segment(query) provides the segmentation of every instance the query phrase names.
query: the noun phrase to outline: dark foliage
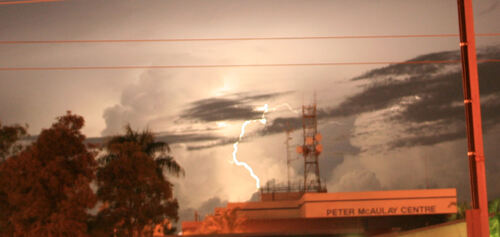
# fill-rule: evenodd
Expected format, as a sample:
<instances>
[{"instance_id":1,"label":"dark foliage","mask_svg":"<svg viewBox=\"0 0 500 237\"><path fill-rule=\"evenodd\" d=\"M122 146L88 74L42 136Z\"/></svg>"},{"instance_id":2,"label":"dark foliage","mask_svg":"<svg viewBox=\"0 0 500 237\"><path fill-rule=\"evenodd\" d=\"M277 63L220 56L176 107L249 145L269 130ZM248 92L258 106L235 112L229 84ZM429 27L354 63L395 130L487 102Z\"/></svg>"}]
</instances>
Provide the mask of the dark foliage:
<instances>
[{"instance_id":1,"label":"dark foliage","mask_svg":"<svg viewBox=\"0 0 500 237\"><path fill-rule=\"evenodd\" d=\"M97 171L98 191L98 199L104 203L93 224L92 229L93 235L115 233L121 236L143 236L145 230L155 225L164 223L165 219L178 220L177 212L178 208L177 200L173 198L173 187L162 172L166 170L175 175L183 175L183 170L172 157L168 155L169 149L168 144L161 142L156 142L151 132L147 131L137 133L127 126L125 135L111 138L106 145L107 155L101 159L101 166Z\"/></svg>"},{"instance_id":2,"label":"dark foliage","mask_svg":"<svg viewBox=\"0 0 500 237\"><path fill-rule=\"evenodd\" d=\"M89 218L87 211L95 205L96 197L89 184L94 178L94 172L96 164L94 158L95 154L89 151L83 142L85 138L80 131L84 124L84 119L69 112L64 116L59 117L50 129L43 130L35 142L29 147L18 155L9 158L0 165L0 188L2 208L0 218L0 235L5 236L87 236L87 222Z\"/></svg>"}]
</instances>

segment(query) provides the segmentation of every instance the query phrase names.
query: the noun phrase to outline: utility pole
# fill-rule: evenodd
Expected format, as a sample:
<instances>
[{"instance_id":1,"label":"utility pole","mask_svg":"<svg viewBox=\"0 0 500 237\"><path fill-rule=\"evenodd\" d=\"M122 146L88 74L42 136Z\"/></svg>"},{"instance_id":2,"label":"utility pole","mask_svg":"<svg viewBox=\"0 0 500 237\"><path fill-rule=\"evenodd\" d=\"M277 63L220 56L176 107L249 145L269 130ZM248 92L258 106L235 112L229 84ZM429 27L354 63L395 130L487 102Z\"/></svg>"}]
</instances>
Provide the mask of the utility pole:
<instances>
[{"instance_id":1,"label":"utility pole","mask_svg":"<svg viewBox=\"0 0 500 237\"><path fill-rule=\"evenodd\" d=\"M489 223L488 208L487 191L485 169L485 163L483 147L482 124L481 118L479 84L478 78L476 48L475 41L473 15L472 0L457 0L459 21L461 58L462 64L462 76L464 100L468 146L468 154L472 202L472 209L466 213L468 222L467 226L468 232L468 236L481 237L489 237Z\"/></svg>"}]
</instances>

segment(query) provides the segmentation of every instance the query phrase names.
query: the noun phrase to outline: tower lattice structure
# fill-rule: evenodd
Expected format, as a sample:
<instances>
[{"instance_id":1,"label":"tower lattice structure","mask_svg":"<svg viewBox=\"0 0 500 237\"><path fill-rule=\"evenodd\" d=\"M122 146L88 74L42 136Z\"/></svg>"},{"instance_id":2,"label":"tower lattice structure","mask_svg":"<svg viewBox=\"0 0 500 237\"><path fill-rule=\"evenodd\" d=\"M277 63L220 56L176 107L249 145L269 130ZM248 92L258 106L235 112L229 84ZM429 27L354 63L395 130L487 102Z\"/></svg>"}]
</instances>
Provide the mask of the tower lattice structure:
<instances>
[{"instance_id":1,"label":"tower lattice structure","mask_svg":"<svg viewBox=\"0 0 500 237\"><path fill-rule=\"evenodd\" d=\"M317 110L316 103L306 106L302 106L302 114L303 136L303 144L299 152L302 153L304 160L304 192L325 192L326 188L322 186L319 167L318 158L323 149L320 143L321 138L321 134L318 133L317 126Z\"/></svg>"}]
</instances>

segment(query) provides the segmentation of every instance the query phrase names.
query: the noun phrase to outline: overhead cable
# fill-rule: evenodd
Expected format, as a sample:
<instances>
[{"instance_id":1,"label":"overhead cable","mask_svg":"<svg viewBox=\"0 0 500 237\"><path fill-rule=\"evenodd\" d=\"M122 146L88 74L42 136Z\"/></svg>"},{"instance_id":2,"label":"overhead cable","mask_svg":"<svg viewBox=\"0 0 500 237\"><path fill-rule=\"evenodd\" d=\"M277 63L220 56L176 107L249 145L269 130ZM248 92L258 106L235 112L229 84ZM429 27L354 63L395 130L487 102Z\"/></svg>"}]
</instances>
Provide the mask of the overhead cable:
<instances>
[{"instance_id":1,"label":"overhead cable","mask_svg":"<svg viewBox=\"0 0 500 237\"><path fill-rule=\"evenodd\" d=\"M382 65L409 64L447 64L460 63L460 60L423 60L419 61L378 61L356 62L335 62L313 63L286 63L264 64L230 64L186 65L134 65L112 66L72 66L50 67L0 67L0 71L58 71L81 70L116 70L139 69L171 69L194 68L241 68L264 67L293 67L316 66L337 66L360 65ZM481 59L476 61L479 63L490 62L500 62L500 59Z\"/></svg>"},{"instance_id":2,"label":"overhead cable","mask_svg":"<svg viewBox=\"0 0 500 237\"><path fill-rule=\"evenodd\" d=\"M358 35L324 36L309 36L287 37L249 37L227 38L175 38L153 39L93 39L71 40L6 40L0 41L0 45L15 44L79 44L102 43L145 43L178 42L193 42L216 41L263 41L286 40L322 40L345 39L385 39L408 38L443 38L458 37L458 34L402 34L398 35ZM482 33L474 35L478 37L487 37L500 36L500 33Z\"/></svg>"}]
</instances>

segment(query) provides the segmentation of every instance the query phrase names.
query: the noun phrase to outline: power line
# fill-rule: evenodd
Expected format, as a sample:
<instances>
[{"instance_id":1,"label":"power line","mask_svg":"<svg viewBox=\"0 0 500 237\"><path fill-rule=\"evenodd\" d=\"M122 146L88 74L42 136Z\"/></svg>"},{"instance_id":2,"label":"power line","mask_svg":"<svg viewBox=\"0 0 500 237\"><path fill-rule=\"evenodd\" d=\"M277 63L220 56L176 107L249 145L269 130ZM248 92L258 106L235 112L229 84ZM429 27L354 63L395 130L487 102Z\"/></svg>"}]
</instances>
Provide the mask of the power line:
<instances>
[{"instance_id":1,"label":"power line","mask_svg":"<svg viewBox=\"0 0 500 237\"><path fill-rule=\"evenodd\" d=\"M355 35L333 36L311 36L289 37L250 37L228 38L182 38L160 39L113 39L81 40L24 40L0 41L0 44L67 44L100 43L136 43L145 42L150 43L159 42L187 42L220 41L261 41L284 40L317 40L340 39L383 39L406 38L441 38L458 37L458 34L402 34L400 35ZM481 33L474 35L480 37L487 37L500 36L500 33Z\"/></svg>"},{"instance_id":2,"label":"power line","mask_svg":"<svg viewBox=\"0 0 500 237\"><path fill-rule=\"evenodd\" d=\"M59 71L82 70L116 70L139 69L164 69L209 68L240 68L263 67L290 67L313 66L331 66L364 65L399 64L447 64L460 63L460 60L424 60L420 61L382 61L360 62L336 62L314 63L294 63L272 64L225 64L203 65L140 65L118 66L80 66L58 67L6 67L0 68L0 71ZM482 59L477 61L480 63L489 62L500 62L500 59Z\"/></svg>"},{"instance_id":3,"label":"power line","mask_svg":"<svg viewBox=\"0 0 500 237\"><path fill-rule=\"evenodd\" d=\"M22 4L35 3L52 2L56 2L65 1L63 0L26 0L24 1L12 1L0 2L0 5L7 5Z\"/></svg>"}]
</instances>

